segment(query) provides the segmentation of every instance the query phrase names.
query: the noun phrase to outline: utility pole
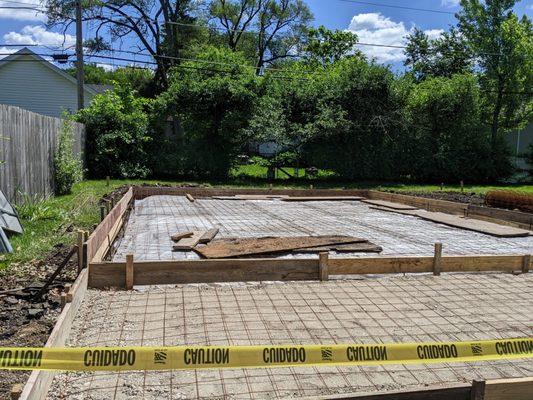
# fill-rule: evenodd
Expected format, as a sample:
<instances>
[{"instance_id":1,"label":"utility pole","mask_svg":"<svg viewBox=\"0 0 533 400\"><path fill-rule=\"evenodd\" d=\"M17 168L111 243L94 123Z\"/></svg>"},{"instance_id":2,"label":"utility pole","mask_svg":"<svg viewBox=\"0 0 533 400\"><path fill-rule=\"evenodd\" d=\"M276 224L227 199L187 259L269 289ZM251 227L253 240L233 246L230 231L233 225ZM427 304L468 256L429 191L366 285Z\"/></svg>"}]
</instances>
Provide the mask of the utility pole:
<instances>
[{"instance_id":1,"label":"utility pole","mask_svg":"<svg viewBox=\"0 0 533 400\"><path fill-rule=\"evenodd\" d=\"M77 82L78 111L84 108L84 70L83 51L82 18L82 7L81 0L77 0L76 3L76 60Z\"/></svg>"}]
</instances>

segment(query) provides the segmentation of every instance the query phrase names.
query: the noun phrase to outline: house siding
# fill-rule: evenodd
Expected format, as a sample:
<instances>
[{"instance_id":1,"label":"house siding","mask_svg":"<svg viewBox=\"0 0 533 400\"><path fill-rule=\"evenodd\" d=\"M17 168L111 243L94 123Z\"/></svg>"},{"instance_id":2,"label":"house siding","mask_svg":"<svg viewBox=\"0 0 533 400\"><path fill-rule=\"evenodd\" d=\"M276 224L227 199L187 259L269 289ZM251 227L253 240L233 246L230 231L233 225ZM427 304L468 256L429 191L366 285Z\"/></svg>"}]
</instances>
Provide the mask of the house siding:
<instances>
[{"instance_id":1,"label":"house siding","mask_svg":"<svg viewBox=\"0 0 533 400\"><path fill-rule=\"evenodd\" d=\"M32 61L15 61L7 63L0 68L0 104L4 104L16 106L44 115L55 117L60 117L64 109L74 113L77 109L77 91L76 84L66 79L42 63L37 61L29 56L23 56L18 60L23 59ZM92 95L85 90L85 105L92 101Z\"/></svg>"}]
</instances>

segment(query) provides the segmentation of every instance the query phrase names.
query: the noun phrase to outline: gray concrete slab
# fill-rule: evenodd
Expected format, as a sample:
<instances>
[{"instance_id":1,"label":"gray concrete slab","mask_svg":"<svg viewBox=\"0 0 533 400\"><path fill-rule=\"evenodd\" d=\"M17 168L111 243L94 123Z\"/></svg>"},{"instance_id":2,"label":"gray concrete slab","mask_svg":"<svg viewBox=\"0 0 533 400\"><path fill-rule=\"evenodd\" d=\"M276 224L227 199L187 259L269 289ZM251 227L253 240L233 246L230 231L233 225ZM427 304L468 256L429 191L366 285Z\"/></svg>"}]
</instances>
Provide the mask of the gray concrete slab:
<instances>
[{"instance_id":1,"label":"gray concrete slab","mask_svg":"<svg viewBox=\"0 0 533 400\"><path fill-rule=\"evenodd\" d=\"M172 252L171 236L177 232L215 228L221 228L218 237L300 236L307 235L351 235L365 238L384 248L382 255L432 255L435 241L444 243L444 255L499 254L530 254L533 250L533 236L522 238L499 238L483 234L450 227L414 217L371 209L370 205L355 201L323 202L283 202L279 200L247 200L237 201L206 199L197 199L193 204L182 196L153 196L135 202L135 208L129 219L124 236L119 243L113 261L124 261L126 254L133 253L136 260L162 260L197 259L195 252ZM351 253L338 255L332 252L331 256L347 257L376 256L371 253ZM296 254L283 257L317 257L309 254Z\"/></svg>"},{"instance_id":2,"label":"gray concrete slab","mask_svg":"<svg viewBox=\"0 0 533 400\"><path fill-rule=\"evenodd\" d=\"M502 274L387 277L372 279L343 281L259 284L184 285L161 288L145 288L141 291L118 292L89 290L75 321L68 342L69 346L139 346L376 343L473 340L530 337L533 333L533 273L517 276ZM48 399L228 399L268 399L423 388L427 385L443 385L469 382L476 380L531 376L533 372L531 358L472 363L369 366L365 367L334 367L208 370L198 371L62 373L56 377Z\"/></svg>"}]
</instances>

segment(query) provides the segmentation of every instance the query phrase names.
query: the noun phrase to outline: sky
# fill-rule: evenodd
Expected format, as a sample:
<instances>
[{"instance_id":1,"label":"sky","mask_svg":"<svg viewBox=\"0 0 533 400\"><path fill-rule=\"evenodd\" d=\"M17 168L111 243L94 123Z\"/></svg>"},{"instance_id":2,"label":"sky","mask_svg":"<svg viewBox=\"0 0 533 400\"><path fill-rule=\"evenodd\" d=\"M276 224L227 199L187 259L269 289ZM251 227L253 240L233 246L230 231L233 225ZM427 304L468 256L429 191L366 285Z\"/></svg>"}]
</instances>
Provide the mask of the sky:
<instances>
[{"instance_id":1,"label":"sky","mask_svg":"<svg viewBox=\"0 0 533 400\"><path fill-rule=\"evenodd\" d=\"M401 68L404 57L402 49L376 46L374 45L401 46L405 44L405 36L415 27L423 30L431 37L437 36L456 22L453 13L459 11L459 0L372 0L357 2L350 0L306 0L315 17L314 26L323 25L330 29L349 30L357 34L360 42L373 45L360 45L359 49L370 58L374 58L377 62L389 65L396 70ZM50 47L69 47L74 45L75 39L73 28L65 36L56 29L49 29L45 26L46 20L44 15L30 10L0 9L0 58L19 49L5 45L24 44L37 44L49 47L35 47L34 51L50 53ZM520 16L525 14L533 18L533 0L521 0L515 7L515 12ZM0 0L0 7L14 7L21 6L25 3L31 6L39 4L39 0ZM432 12L388 7L384 5L426 9L440 12ZM113 66L101 64L107 67Z\"/></svg>"}]
</instances>

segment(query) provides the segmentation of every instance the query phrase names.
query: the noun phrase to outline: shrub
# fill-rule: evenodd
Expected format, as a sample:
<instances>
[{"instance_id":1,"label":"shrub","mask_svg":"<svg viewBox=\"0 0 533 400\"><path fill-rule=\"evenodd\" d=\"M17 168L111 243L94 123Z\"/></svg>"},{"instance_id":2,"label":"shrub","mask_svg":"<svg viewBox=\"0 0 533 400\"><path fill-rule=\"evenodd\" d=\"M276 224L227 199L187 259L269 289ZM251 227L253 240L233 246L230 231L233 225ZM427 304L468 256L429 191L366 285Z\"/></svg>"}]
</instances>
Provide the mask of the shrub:
<instances>
[{"instance_id":1,"label":"shrub","mask_svg":"<svg viewBox=\"0 0 533 400\"><path fill-rule=\"evenodd\" d=\"M529 170L529 174L533 179L533 144L530 144L526 153L525 154L526 163L528 164L530 168Z\"/></svg>"},{"instance_id":2,"label":"shrub","mask_svg":"<svg viewBox=\"0 0 533 400\"><path fill-rule=\"evenodd\" d=\"M64 116L62 128L59 135L57 149L54 158L54 173L55 195L63 195L71 193L72 188L74 184L82 180L83 176L83 165L81 160L79 154L73 154L73 147L74 141L73 137L72 124L70 117Z\"/></svg>"},{"instance_id":3,"label":"shrub","mask_svg":"<svg viewBox=\"0 0 533 400\"><path fill-rule=\"evenodd\" d=\"M77 120L85 125L87 133L87 162L90 176L97 178L108 176L115 178L145 178L149 173L147 148L150 140L147 110L150 104L148 99L140 98L127 86L117 86L114 90L95 96L90 106L80 111L77 115Z\"/></svg>"}]
</instances>

